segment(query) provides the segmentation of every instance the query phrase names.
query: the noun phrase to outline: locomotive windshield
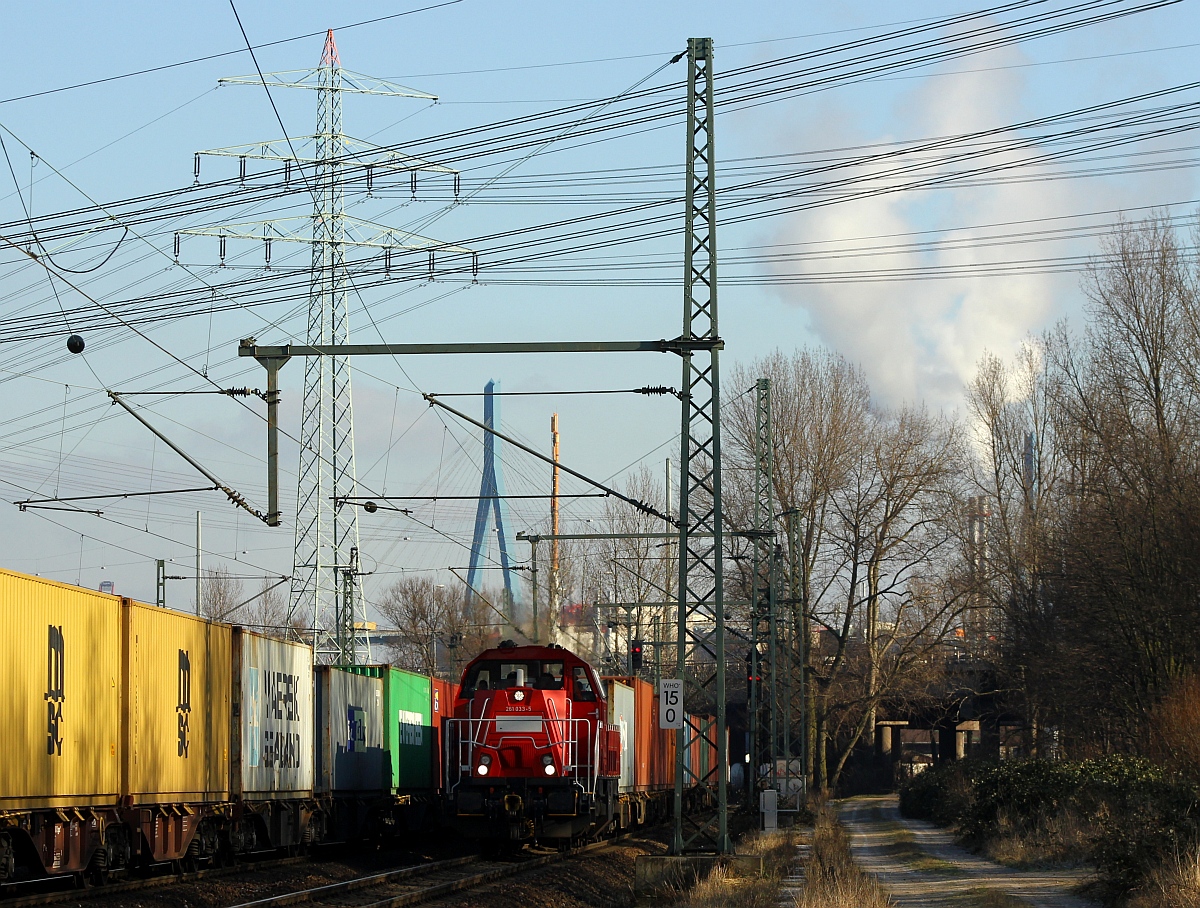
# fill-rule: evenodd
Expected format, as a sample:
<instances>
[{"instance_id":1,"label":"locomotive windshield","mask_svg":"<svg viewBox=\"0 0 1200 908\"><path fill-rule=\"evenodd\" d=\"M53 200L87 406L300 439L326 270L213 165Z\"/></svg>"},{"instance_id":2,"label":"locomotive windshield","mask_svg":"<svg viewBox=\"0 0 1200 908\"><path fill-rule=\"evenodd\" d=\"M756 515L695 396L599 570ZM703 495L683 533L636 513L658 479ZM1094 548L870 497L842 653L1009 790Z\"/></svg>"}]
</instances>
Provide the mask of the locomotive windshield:
<instances>
[{"instance_id":1,"label":"locomotive windshield","mask_svg":"<svg viewBox=\"0 0 1200 908\"><path fill-rule=\"evenodd\" d=\"M463 684L462 697L472 697L476 691L507 689L517 685L519 672L523 676L525 686L546 690L563 690L565 681L564 674L564 665L563 661L521 660L487 660L477 664L470 670ZM576 682L576 699L591 699L588 697L578 697L579 686Z\"/></svg>"}]
</instances>

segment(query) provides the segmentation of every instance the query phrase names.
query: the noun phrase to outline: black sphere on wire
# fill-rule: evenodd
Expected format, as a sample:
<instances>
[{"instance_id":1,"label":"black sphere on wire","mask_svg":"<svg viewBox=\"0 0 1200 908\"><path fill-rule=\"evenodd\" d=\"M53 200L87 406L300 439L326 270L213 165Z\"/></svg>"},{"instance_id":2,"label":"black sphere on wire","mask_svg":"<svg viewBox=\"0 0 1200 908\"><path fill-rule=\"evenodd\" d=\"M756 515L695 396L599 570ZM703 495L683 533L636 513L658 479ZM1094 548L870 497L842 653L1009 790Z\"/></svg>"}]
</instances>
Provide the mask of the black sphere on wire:
<instances>
[{"instance_id":1,"label":"black sphere on wire","mask_svg":"<svg viewBox=\"0 0 1200 908\"><path fill-rule=\"evenodd\" d=\"M67 347L70 353L75 354L81 354L85 348L85 342L81 335L73 334L67 340Z\"/></svg>"}]
</instances>

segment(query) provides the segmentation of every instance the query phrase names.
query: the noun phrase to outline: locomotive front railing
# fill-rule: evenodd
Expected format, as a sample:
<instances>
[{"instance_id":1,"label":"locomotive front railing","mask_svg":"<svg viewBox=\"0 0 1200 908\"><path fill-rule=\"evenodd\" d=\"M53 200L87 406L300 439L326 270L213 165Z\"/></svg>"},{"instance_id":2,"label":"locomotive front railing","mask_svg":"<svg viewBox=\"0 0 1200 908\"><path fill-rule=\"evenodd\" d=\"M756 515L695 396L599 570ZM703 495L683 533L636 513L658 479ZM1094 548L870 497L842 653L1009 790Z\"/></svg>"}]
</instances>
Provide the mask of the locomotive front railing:
<instances>
[{"instance_id":1,"label":"locomotive front railing","mask_svg":"<svg viewBox=\"0 0 1200 908\"><path fill-rule=\"evenodd\" d=\"M600 738L597 721L585 718L567 718L521 715L502 715L490 717L446 719L447 731L445 749L445 776L450 790L454 790L464 779L476 777L478 764L476 752L481 747L497 749L516 742L526 742L532 752L549 750L556 758L556 762L561 769L560 777L576 783L589 795L595 794L600 767ZM528 767L531 774L542 772L541 765Z\"/></svg>"}]
</instances>

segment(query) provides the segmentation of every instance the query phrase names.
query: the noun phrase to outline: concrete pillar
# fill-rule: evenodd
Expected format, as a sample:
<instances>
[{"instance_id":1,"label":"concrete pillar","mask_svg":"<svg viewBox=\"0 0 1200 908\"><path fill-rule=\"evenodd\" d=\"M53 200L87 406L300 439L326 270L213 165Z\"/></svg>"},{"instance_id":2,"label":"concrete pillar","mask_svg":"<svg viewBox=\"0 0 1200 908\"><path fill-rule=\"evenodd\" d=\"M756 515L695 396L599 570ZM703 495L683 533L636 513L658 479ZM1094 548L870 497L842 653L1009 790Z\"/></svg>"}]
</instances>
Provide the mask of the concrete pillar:
<instances>
[{"instance_id":1,"label":"concrete pillar","mask_svg":"<svg viewBox=\"0 0 1200 908\"><path fill-rule=\"evenodd\" d=\"M967 738L970 732L962 731L955 731L955 757L958 761L964 759L966 755Z\"/></svg>"},{"instance_id":2,"label":"concrete pillar","mask_svg":"<svg viewBox=\"0 0 1200 908\"><path fill-rule=\"evenodd\" d=\"M878 737L879 741L879 752L885 757L889 757L892 752L893 742L892 738L893 732L892 726L877 726Z\"/></svg>"}]
</instances>

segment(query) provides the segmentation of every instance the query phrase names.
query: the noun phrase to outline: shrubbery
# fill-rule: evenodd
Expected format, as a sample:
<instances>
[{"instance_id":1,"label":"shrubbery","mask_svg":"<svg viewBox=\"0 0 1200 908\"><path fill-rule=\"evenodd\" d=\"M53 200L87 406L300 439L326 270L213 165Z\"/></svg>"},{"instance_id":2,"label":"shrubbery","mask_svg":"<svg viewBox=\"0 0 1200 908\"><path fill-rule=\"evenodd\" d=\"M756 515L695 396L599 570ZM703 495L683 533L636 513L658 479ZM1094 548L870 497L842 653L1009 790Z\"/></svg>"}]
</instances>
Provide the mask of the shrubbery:
<instances>
[{"instance_id":1,"label":"shrubbery","mask_svg":"<svg viewBox=\"0 0 1200 908\"><path fill-rule=\"evenodd\" d=\"M1087 851L1106 881L1116 889L1126 890L1136 885L1165 860L1200 840L1200 790L1192 783L1171 778L1160 768L1140 758L1114 756L1071 763L1032 760L997 763L962 762L927 770L901 787L900 808L906 816L930 819L945 825L956 825L964 840L980 848L1003 835L1030 833L1068 813L1084 819L1090 830Z\"/></svg>"}]
</instances>

